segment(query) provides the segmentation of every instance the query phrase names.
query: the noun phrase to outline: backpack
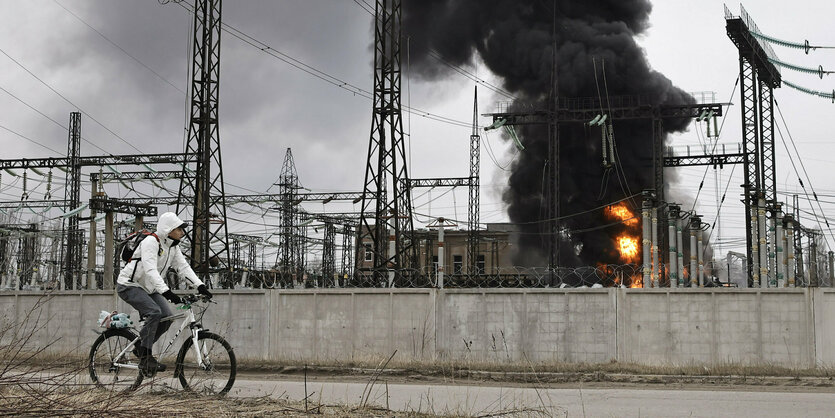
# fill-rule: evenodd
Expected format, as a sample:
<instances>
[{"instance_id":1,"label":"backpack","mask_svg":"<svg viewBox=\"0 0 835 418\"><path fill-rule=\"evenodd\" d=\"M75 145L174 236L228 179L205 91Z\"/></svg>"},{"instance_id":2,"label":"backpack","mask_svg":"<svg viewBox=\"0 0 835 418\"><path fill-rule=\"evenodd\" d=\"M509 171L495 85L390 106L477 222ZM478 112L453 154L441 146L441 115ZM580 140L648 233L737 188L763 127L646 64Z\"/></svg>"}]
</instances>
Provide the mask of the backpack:
<instances>
[{"instance_id":1,"label":"backpack","mask_svg":"<svg viewBox=\"0 0 835 418\"><path fill-rule=\"evenodd\" d=\"M119 243L119 247L121 247L121 257L124 262L130 262L133 258L134 253L144 239L149 235L155 237L158 243L160 242L159 238L156 234L146 230L142 230L133 233L127 236L126 239Z\"/></svg>"}]
</instances>

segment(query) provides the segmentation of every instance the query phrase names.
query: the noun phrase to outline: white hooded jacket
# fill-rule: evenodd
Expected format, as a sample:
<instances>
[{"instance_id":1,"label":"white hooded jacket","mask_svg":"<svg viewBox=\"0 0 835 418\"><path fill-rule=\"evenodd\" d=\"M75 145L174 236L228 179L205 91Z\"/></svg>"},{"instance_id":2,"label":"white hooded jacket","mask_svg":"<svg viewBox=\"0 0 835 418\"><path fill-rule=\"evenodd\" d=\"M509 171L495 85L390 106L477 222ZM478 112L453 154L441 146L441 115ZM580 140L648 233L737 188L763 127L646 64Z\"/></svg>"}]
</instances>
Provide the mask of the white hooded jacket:
<instances>
[{"instance_id":1,"label":"white hooded jacket","mask_svg":"<svg viewBox=\"0 0 835 418\"><path fill-rule=\"evenodd\" d=\"M168 237L169 233L184 223L181 219L171 212L167 212L160 216L155 233L160 240L151 235L147 236L136 249L132 259L120 272L116 283L127 286L140 287L150 294L155 293L161 294L169 290L163 278L169 267L173 267L176 272L187 280L191 286L196 287L203 284L188 263L178 245L174 245L174 240Z\"/></svg>"}]
</instances>

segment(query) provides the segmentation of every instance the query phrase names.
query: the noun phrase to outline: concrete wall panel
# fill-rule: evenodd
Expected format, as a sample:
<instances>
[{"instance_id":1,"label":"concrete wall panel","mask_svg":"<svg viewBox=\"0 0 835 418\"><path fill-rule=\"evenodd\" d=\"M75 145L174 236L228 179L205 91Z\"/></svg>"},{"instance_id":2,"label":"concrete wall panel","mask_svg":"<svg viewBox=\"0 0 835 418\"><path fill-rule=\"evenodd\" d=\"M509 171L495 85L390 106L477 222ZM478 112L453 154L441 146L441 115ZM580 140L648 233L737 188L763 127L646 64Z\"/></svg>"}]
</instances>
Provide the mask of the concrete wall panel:
<instances>
[{"instance_id":1,"label":"concrete wall panel","mask_svg":"<svg viewBox=\"0 0 835 418\"><path fill-rule=\"evenodd\" d=\"M397 358L401 360L430 360L434 357L435 343L435 333L434 290L419 290L413 293L392 293L392 328L393 348L398 350Z\"/></svg>"},{"instance_id":2,"label":"concrete wall panel","mask_svg":"<svg viewBox=\"0 0 835 418\"><path fill-rule=\"evenodd\" d=\"M835 367L835 289L815 289L813 297L814 309L814 317L813 322L815 337L815 356L817 366L824 367Z\"/></svg>"},{"instance_id":3,"label":"concrete wall panel","mask_svg":"<svg viewBox=\"0 0 835 418\"><path fill-rule=\"evenodd\" d=\"M344 362L357 361L379 361L397 350L396 361L450 360L506 363L607 362L612 360L649 365L772 364L793 367L830 366L835 364L835 290L823 289L523 289L330 289L322 290L263 290L217 291L217 306L212 304L202 324L229 339L241 361L276 360ZM53 342L52 351L85 355L95 338L95 323L100 310L116 310L132 313L135 322L139 316L110 291L78 292L56 292L48 301L32 291L0 293L0 322L20 322L31 312L24 325L36 330L29 346L34 349ZM179 341L171 351L171 359L179 347Z\"/></svg>"},{"instance_id":4,"label":"concrete wall panel","mask_svg":"<svg viewBox=\"0 0 835 418\"><path fill-rule=\"evenodd\" d=\"M722 295L716 294L714 300L716 328L716 349L713 361L717 363L755 364L761 361L761 347L759 293L748 292L736 292Z\"/></svg>"},{"instance_id":5,"label":"concrete wall panel","mask_svg":"<svg viewBox=\"0 0 835 418\"><path fill-rule=\"evenodd\" d=\"M272 308L279 310L278 324L272 325L277 327L276 340L271 340L272 350L277 350L276 358L296 361L301 360L311 360L315 358L314 344L315 336L315 310L316 297L315 293L278 292L278 304Z\"/></svg>"}]
</instances>

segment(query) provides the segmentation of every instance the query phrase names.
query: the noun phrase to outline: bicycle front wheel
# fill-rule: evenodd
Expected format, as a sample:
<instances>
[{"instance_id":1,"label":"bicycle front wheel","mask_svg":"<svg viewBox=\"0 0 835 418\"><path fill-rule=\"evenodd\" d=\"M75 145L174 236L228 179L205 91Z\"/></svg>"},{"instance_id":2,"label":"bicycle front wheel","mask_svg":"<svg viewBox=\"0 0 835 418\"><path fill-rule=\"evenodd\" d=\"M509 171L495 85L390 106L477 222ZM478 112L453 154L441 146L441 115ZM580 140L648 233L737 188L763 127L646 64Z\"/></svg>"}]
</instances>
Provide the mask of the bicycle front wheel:
<instances>
[{"instance_id":1,"label":"bicycle front wheel","mask_svg":"<svg viewBox=\"0 0 835 418\"><path fill-rule=\"evenodd\" d=\"M138 367L139 359L135 357L132 350L125 350L133 340L137 338L136 334L126 329L109 329L101 334L94 343L90 351L88 367L92 381L98 386L118 391L129 391L138 388L144 377Z\"/></svg>"},{"instance_id":2,"label":"bicycle front wheel","mask_svg":"<svg viewBox=\"0 0 835 418\"><path fill-rule=\"evenodd\" d=\"M202 394L213 395L225 395L233 386L236 376L236 359L232 348L228 342L220 336L210 332L201 331L198 336L198 347L203 364L199 365L197 355L193 345L193 338L188 338L182 345L176 360L175 373L184 389Z\"/></svg>"}]
</instances>

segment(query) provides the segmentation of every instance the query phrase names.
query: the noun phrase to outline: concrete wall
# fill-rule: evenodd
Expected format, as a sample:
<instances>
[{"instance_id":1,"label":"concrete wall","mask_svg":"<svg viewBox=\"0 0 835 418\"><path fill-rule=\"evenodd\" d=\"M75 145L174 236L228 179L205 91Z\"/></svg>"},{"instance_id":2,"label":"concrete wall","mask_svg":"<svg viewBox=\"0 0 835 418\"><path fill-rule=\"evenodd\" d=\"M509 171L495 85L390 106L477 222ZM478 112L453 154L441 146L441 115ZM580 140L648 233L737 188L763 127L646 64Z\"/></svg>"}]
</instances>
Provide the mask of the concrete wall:
<instances>
[{"instance_id":1,"label":"concrete wall","mask_svg":"<svg viewBox=\"0 0 835 418\"><path fill-rule=\"evenodd\" d=\"M378 361L397 350L397 361L474 361L478 362L591 363L615 361L652 365L772 364L800 368L835 365L835 289L446 289L328 289L324 290L256 290L216 291L216 300L203 319L204 326L228 338L240 360L348 362L353 361ZM138 315L109 291L58 292L45 301L40 294L23 292L0 293L0 314L5 324L23 322L28 326L41 325L31 343L42 346L56 340L49 350L86 355L96 335L94 330L99 311L116 309Z\"/></svg>"}]
</instances>

